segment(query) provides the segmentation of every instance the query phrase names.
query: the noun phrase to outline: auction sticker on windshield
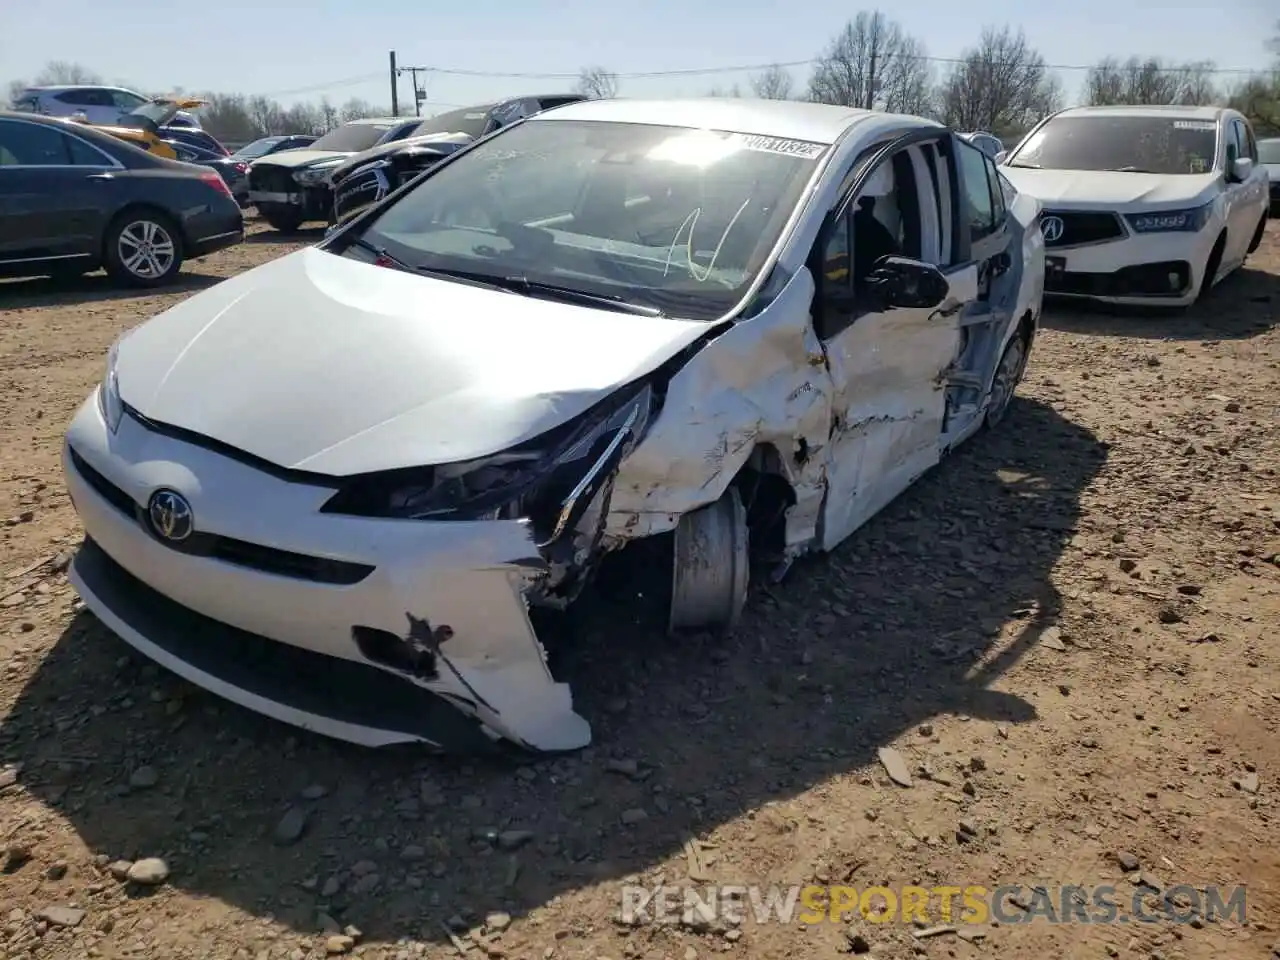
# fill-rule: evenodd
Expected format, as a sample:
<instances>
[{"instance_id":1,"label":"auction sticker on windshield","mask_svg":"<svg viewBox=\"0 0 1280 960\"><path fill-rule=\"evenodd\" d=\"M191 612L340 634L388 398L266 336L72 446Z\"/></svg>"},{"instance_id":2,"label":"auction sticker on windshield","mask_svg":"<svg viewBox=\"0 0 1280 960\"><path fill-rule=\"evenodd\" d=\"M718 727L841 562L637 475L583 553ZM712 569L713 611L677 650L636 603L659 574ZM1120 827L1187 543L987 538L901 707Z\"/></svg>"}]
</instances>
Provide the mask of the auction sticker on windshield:
<instances>
[{"instance_id":1,"label":"auction sticker on windshield","mask_svg":"<svg viewBox=\"0 0 1280 960\"><path fill-rule=\"evenodd\" d=\"M1216 130L1216 123L1212 121L1186 120L1178 120L1173 123L1174 129L1208 131L1212 131Z\"/></svg>"},{"instance_id":2,"label":"auction sticker on windshield","mask_svg":"<svg viewBox=\"0 0 1280 960\"><path fill-rule=\"evenodd\" d=\"M808 159L815 159L825 151L826 145L807 141L755 135L736 134L730 139L748 150L792 156Z\"/></svg>"}]
</instances>

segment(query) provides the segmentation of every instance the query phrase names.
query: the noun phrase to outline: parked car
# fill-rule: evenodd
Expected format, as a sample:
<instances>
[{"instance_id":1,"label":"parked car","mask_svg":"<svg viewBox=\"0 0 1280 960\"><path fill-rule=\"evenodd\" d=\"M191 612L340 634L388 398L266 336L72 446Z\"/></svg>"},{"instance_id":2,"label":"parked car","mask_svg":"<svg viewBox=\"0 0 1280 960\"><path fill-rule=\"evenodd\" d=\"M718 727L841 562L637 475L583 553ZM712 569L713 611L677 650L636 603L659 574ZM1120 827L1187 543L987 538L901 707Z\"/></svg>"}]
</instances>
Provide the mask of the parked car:
<instances>
[{"instance_id":1,"label":"parked car","mask_svg":"<svg viewBox=\"0 0 1280 960\"><path fill-rule=\"evenodd\" d=\"M316 220L331 221L333 211L332 194L328 179L329 174L348 157L378 144L402 139L421 122L412 118L371 118L352 121L327 133L308 147L271 153L250 164L250 200L264 219L275 229L288 232L296 230L305 222Z\"/></svg>"},{"instance_id":2,"label":"parked car","mask_svg":"<svg viewBox=\"0 0 1280 960\"><path fill-rule=\"evenodd\" d=\"M1006 149L1001 139L990 133L978 131L961 134L964 138L988 156L993 158Z\"/></svg>"},{"instance_id":3,"label":"parked car","mask_svg":"<svg viewBox=\"0 0 1280 960\"><path fill-rule=\"evenodd\" d=\"M96 85L48 85L28 87L13 98L13 109L61 117L74 117L80 114L87 122L101 126L111 126L120 123L121 118L154 99L125 88ZM169 121L170 126L200 130L200 123L196 115L179 110Z\"/></svg>"},{"instance_id":4,"label":"parked car","mask_svg":"<svg viewBox=\"0 0 1280 960\"><path fill-rule=\"evenodd\" d=\"M1259 160L1269 176L1269 191L1271 214L1280 216L1280 137L1263 139L1258 141Z\"/></svg>"},{"instance_id":5,"label":"parked car","mask_svg":"<svg viewBox=\"0 0 1280 960\"><path fill-rule=\"evenodd\" d=\"M176 141L211 152L219 156L229 156L230 152L223 144L210 134L203 130L178 127L167 124L159 128L158 134L163 140Z\"/></svg>"},{"instance_id":6,"label":"parked car","mask_svg":"<svg viewBox=\"0 0 1280 960\"><path fill-rule=\"evenodd\" d=\"M331 175L334 208L333 224L340 226L441 160L472 142L472 138L464 133L438 133L405 141L403 147L381 157L353 165L347 164Z\"/></svg>"},{"instance_id":7,"label":"parked car","mask_svg":"<svg viewBox=\"0 0 1280 960\"><path fill-rule=\"evenodd\" d=\"M381 199L391 190L406 182L461 145L480 138L522 118L556 107L585 100L585 96L573 92L520 96L495 103L466 107L427 118L401 139L374 147L342 161L334 167L329 177L334 197L334 222L340 222Z\"/></svg>"},{"instance_id":8,"label":"parked car","mask_svg":"<svg viewBox=\"0 0 1280 960\"><path fill-rule=\"evenodd\" d=\"M239 160L251 162L265 156L286 150L297 149L311 146L319 138L309 135L280 135L260 138L234 151L232 155Z\"/></svg>"},{"instance_id":9,"label":"parked car","mask_svg":"<svg viewBox=\"0 0 1280 960\"><path fill-rule=\"evenodd\" d=\"M239 160L175 140L167 141L174 150L180 161L207 167L216 171L227 185L239 205L243 208L248 204L248 164Z\"/></svg>"},{"instance_id":10,"label":"parked car","mask_svg":"<svg viewBox=\"0 0 1280 960\"><path fill-rule=\"evenodd\" d=\"M1047 246L1047 292L1123 304L1186 306L1209 294L1215 283L1240 266L1261 242L1268 212L1268 184L1250 122L1237 111L1219 107L1111 106L1067 108L1041 121L1003 161L1002 171L1019 190L1041 199L1045 209L1041 225Z\"/></svg>"},{"instance_id":11,"label":"parked car","mask_svg":"<svg viewBox=\"0 0 1280 960\"><path fill-rule=\"evenodd\" d=\"M574 601L604 554L641 540L670 549L672 630L731 627L746 601L749 555L784 568L801 553L833 549L966 438L1005 419L1038 325L1044 274L1038 202L1015 191L983 153L932 120L814 103L722 99L590 100L524 119L445 159L417 181L329 238L204 290L123 336L109 351L104 380L73 417L64 452L67 489L88 533L69 574L89 610L144 655L217 695L315 732L368 745L418 741L463 751L504 738L531 750L579 749L592 737L566 686L552 675L534 622Z\"/></svg>"},{"instance_id":12,"label":"parked car","mask_svg":"<svg viewBox=\"0 0 1280 960\"><path fill-rule=\"evenodd\" d=\"M26 113L0 111L0 275L73 277L103 266L116 281L133 286L156 287L174 279L184 261L198 258L242 241L243 217L223 179L214 171L166 159L138 149L94 127Z\"/></svg>"},{"instance_id":13,"label":"parked car","mask_svg":"<svg viewBox=\"0 0 1280 960\"><path fill-rule=\"evenodd\" d=\"M202 105L204 101L192 98L169 99L160 98L148 102L121 117L115 125L94 125L96 129L128 142L159 157L176 160L177 156L170 145L166 143L164 130L180 109ZM73 117L65 120L83 125L87 122Z\"/></svg>"}]
</instances>

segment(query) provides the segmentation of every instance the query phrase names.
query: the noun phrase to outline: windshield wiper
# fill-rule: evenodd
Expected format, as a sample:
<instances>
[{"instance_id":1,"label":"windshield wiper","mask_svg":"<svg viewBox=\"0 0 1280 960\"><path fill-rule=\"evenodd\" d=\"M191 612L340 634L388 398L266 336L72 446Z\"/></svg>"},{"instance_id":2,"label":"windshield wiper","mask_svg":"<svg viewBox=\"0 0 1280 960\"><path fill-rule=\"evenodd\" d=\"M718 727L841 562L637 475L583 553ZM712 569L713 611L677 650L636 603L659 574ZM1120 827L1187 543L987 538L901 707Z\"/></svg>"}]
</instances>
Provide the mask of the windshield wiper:
<instances>
[{"instance_id":1,"label":"windshield wiper","mask_svg":"<svg viewBox=\"0 0 1280 960\"><path fill-rule=\"evenodd\" d=\"M419 267L418 272L525 295L543 296L563 302L598 307L640 316L661 317L665 314L658 308L632 303L617 295L595 294L573 288L545 282L532 280L522 275L499 276L482 272L449 268Z\"/></svg>"},{"instance_id":2,"label":"windshield wiper","mask_svg":"<svg viewBox=\"0 0 1280 960\"><path fill-rule=\"evenodd\" d=\"M415 272L415 268L412 267L388 253L385 248L372 243L362 237L356 237L350 241L349 246L357 247L375 256L377 265L390 266L408 272Z\"/></svg>"},{"instance_id":3,"label":"windshield wiper","mask_svg":"<svg viewBox=\"0 0 1280 960\"><path fill-rule=\"evenodd\" d=\"M1042 165L1038 164L1022 162L1023 163L1009 163L1005 165L1007 166L1021 168L1042 169Z\"/></svg>"},{"instance_id":4,"label":"windshield wiper","mask_svg":"<svg viewBox=\"0 0 1280 960\"><path fill-rule=\"evenodd\" d=\"M1154 173L1151 170L1130 165L1131 166L1125 166L1113 168L1106 168L1108 172L1129 172Z\"/></svg>"}]
</instances>

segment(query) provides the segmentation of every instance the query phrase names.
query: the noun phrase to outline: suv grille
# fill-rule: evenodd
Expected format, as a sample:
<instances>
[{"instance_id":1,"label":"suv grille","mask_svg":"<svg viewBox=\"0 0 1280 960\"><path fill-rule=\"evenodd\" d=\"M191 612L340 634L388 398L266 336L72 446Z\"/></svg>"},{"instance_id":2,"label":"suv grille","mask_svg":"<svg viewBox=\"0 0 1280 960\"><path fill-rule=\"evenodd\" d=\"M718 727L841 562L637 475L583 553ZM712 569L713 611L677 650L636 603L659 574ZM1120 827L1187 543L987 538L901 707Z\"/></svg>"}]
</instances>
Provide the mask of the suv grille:
<instances>
[{"instance_id":1,"label":"suv grille","mask_svg":"<svg viewBox=\"0 0 1280 960\"><path fill-rule=\"evenodd\" d=\"M1060 236L1052 240L1046 237L1046 247L1051 248L1103 242L1120 238L1126 234L1118 215L1108 212L1090 212L1045 210L1041 215L1042 231L1047 218L1056 218L1062 222L1063 228Z\"/></svg>"}]
</instances>

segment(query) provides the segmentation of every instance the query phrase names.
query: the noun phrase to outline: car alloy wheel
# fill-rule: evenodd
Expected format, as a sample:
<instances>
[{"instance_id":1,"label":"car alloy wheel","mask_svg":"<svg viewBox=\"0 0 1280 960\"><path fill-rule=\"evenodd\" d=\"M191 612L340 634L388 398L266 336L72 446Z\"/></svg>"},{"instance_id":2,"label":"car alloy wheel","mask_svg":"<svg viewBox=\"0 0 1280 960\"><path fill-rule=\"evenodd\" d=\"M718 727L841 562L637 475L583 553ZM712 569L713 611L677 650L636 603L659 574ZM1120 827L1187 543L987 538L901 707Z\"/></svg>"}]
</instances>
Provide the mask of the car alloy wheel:
<instances>
[{"instance_id":1,"label":"car alloy wheel","mask_svg":"<svg viewBox=\"0 0 1280 960\"><path fill-rule=\"evenodd\" d=\"M142 219L127 224L121 231L117 240L117 252L121 266L136 278L146 281L160 280L173 269L177 253L176 244L166 227L152 220Z\"/></svg>"},{"instance_id":2,"label":"car alloy wheel","mask_svg":"<svg viewBox=\"0 0 1280 960\"><path fill-rule=\"evenodd\" d=\"M1022 375L1026 352L1025 339L1018 333L1006 348L993 378L989 398L986 420L987 426L994 428L1004 419Z\"/></svg>"}]
</instances>

